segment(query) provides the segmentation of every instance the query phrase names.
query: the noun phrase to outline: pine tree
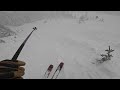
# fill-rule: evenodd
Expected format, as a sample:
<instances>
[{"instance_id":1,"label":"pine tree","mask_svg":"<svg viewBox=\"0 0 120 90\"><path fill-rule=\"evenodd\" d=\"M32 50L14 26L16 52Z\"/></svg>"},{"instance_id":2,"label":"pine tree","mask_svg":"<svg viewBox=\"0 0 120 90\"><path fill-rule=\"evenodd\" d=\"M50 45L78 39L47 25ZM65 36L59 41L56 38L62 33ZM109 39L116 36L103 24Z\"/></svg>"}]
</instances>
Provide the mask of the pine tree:
<instances>
[{"instance_id":1,"label":"pine tree","mask_svg":"<svg viewBox=\"0 0 120 90\"><path fill-rule=\"evenodd\" d=\"M111 52L115 51L111 49L110 48L110 45L109 48L109 49L105 50L107 53L105 54L101 54L102 59L98 60L97 61L97 62L102 63L106 61L111 60L111 57L113 57L111 53Z\"/></svg>"}]
</instances>

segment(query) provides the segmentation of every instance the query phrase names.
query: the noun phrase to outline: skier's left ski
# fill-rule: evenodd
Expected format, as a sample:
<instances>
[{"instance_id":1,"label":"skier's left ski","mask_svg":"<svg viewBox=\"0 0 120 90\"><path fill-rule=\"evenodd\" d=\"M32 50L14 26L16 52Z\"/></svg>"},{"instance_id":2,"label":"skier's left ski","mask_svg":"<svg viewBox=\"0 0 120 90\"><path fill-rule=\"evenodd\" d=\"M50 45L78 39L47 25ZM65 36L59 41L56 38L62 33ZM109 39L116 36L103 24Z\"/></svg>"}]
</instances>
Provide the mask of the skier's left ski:
<instances>
[{"instance_id":1,"label":"skier's left ski","mask_svg":"<svg viewBox=\"0 0 120 90\"><path fill-rule=\"evenodd\" d=\"M44 78L48 78L53 68L53 67L52 63L51 66L50 64L44 75Z\"/></svg>"}]
</instances>

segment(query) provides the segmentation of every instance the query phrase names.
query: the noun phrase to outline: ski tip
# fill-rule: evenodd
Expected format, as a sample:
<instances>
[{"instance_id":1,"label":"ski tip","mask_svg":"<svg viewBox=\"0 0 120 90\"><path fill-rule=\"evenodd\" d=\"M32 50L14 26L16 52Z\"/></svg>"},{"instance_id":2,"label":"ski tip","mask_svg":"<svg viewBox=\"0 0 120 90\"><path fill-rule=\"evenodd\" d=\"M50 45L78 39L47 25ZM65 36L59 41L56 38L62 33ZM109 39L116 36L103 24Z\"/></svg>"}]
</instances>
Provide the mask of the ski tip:
<instances>
[{"instance_id":1,"label":"ski tip","mask_svg":"<svg viewBox=\"0 0 120 90\"><path fill-rule=\"evenodd\" d=\"M50 66L53 66L51 63Z\"/></svg>"},{"instance_id":2,"label":"ski tip","mask_svg":"<svg viewBox=\"0 0 120 90\"><path fill-rule=\"evenodd\" d=\"M52 63L49 67L52 68L53 68L53 67Z\"/></svg>"},{"instance_id":3,"label":"ski tip","mask_svg":"<svg viewBox=\"0 0 120 90\"><path fill-rule=\"evenodd\" d=\"M64 64L62 61L59 66L60 66L60 70L61 70Z\"/></svg>"},{"instance_id":4,"label":"ski tip","mask_svg":"<svg viewBox=\"0 0 120 90\"><path fill-rule=\"evenodd\" d=\"M61 61L60 65L64 65L63 61L62 63Z\"/></svg>"},{"instance_id":5,"label":"ski tip","mask_svg":"<svg viewBox=\"0 0 120 90\"><path fill-rule=\"evenodd\" d=\"M50 65L47 70L50 72L52 71L53 67L53 65Z\"/></svg>"}]
</instances>

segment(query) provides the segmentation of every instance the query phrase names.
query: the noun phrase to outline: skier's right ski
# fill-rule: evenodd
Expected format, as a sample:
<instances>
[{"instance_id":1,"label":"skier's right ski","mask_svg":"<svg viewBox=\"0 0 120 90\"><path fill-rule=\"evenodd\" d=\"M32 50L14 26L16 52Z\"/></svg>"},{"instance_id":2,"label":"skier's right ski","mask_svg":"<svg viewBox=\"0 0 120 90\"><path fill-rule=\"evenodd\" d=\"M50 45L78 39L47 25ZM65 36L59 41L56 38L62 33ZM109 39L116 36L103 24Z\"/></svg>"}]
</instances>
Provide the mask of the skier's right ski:
<instances>
[{"instance_id":1,"label":"skier's right ski","mask_svg":"<svg viewBox=\"0 0 120 90\"><path fill-rule=\"evenodd\" d=\"M56 80L64 64L62 61L58 66L51 79L53 79L55 77ZM57 74L57 72L58 72L58 73Z\"/></svg>"},{"instance_id":2,"label":"skier's right ski","mask_svg":"<svg viewBox=\"0 0 120 90\"><path fill-rule=\"evenodd\" d=\"M53 65L51 64L46 71L44 75L44 78L48 78L53 68Z\"/></svg>"}]
</instances>

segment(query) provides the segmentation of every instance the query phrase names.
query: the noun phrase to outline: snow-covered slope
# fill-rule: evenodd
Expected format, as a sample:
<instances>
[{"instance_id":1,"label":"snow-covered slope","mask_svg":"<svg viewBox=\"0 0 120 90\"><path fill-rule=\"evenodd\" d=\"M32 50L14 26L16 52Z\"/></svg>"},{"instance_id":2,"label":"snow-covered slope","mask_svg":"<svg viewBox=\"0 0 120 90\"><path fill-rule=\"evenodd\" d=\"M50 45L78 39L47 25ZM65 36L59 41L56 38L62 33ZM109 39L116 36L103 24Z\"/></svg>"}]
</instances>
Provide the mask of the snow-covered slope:
<instances>
[{"instance_id":1,"label":"snow-covered slope","mask_svg":"<svg viewBox=\"0 0 120 90\"><path fill-rule=\"evenodd\" d=\"M38 21L21 26L14 28L16 27L11 27L14 31L18 32L16 36L12 36L8 38L6 37L2 39L6 41L6 43L4 43L0 44L0 58L1 60L9 58L10 60L20 45L31 31L33 27L37 27L38 30L34 32L26 44L21 53L18 59L22 60L26 62L26 74L25 72L24 78L29 79L41 79L49 65L51 64L55 65L53 70L54 72L58 65L61 61L64 62L64 67L58 78L63 78L80 79L84 78L88 79L113 78L120 78L120 71L119 73L120 65L119 58L120 50L120 40L119 42L120 34L120 30L119 32L120 24L120 18L119 16L115 16L105 15L100 14L98 19L93 18L92 16L96 16L96 14L92 13L91 13L87 15L91 16L90 17L81 23L78 23L78 17L77 19L69 18L55 18ZM98 56L105 51L104 50L108 48L109 44L115 50L113 53L113 57L111 61L108 61L98 65L92 63L101 56ZM51 73L50 78L52 75ZM102 21L100 20L103 19Z\"/></svg>"}]
</instances>

